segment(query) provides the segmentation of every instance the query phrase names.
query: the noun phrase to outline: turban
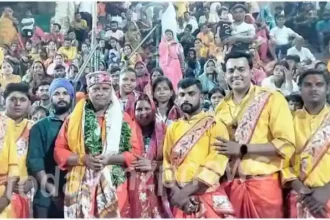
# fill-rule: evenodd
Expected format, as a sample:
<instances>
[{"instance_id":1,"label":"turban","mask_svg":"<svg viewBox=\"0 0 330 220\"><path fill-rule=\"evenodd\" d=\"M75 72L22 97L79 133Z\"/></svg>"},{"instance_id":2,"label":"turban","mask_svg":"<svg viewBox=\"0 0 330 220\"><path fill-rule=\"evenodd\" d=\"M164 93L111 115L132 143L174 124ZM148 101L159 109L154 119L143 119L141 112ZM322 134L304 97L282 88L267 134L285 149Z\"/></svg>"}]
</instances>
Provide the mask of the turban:
<instances>
[{"instance_id":1,"label":"turban","mask_svg":"<svg viewBox=\"0 0 330 220\"><path fill-rule=\"evenodd\" d=\"M87 86L88 88L96 84L108 84L112 85L112 78L110 74L104 71L98 71L96 72L91 73L87 75L86 74L86 78Z\"/></svg>"},{"instance_id":2,"label":"turban","mask_svg":"<svg viewBox=\"0 0 330 220\"><path fill-rule=\"evenodd\" d=\"M55 90L59 88L65 88L70 96L71 100L73 100L75 92L73 86L69 80L62 78L58 78L53 80L49 88L49 92L50 96L52 96Z\"/></svg>"}]
</instances>

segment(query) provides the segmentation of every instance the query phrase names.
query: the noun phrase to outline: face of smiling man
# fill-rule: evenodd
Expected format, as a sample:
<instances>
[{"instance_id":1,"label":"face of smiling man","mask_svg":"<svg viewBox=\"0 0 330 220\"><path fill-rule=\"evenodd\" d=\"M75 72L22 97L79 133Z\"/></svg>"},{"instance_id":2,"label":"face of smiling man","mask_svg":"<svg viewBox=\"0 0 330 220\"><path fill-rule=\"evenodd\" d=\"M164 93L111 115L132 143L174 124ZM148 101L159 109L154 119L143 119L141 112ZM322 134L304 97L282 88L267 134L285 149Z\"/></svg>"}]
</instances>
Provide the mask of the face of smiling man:
<instances>
[{"instance_id":1,"label":"face of smiling man","mask_svg":"<svg viewBox=\"0 0 330 220\"><path fill-rule=\"evenodd\" d=\"M252 76L250 67L247 58L243 57L239 58L233 58L229 59L226 63L226 78L227 84L234 90L232 91L242 92L246 91L250 86L251 82L251 78Z\"/></svg>"}]
</instances>

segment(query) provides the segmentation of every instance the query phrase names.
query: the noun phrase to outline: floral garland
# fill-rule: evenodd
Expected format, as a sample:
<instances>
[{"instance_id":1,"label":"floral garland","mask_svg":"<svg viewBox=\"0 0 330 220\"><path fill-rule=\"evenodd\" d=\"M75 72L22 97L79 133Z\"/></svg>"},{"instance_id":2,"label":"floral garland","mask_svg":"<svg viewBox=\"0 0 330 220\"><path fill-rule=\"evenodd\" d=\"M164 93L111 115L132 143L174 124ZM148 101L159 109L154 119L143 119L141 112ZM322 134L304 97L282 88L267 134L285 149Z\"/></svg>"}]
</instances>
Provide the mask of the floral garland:
<instances>
[{"instance_id":1,"label":"floral garland","mask_svg":"<svg viewBox=\"0 0 330 220\"><path fill-rule=\"evenodd\" d=\"M101 129L98 123L91 101L87 101L85 108L85 116L84 131L85 147L88 154L95 155L101 154L103 149L102 144ZM123 121L121 130L121 134L119 148L119 154L126 152L131 150L130 137L131 139L131 130L127 122ZM116 187L120 185L126 181L126 175L125 171L123 167L119 165L112 165L111 174L112 183Z\"/></svg>"}]
</instances>

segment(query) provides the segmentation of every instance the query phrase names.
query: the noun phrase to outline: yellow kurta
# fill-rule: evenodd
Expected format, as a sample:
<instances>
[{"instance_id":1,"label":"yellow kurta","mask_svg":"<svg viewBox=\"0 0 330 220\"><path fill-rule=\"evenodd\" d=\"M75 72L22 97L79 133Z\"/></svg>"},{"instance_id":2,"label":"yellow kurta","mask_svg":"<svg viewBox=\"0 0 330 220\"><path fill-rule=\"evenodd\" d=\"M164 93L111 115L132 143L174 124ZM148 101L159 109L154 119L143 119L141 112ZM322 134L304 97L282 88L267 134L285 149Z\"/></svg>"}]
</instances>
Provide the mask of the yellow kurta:
<instances>
[{"instance_id":1,"label":"yellow kurta","mask_svg":"<svg viewBox=\"0 0 330 220\"><path fill-rule=\"evenodd\" d=\"M325 106L321 112L317 115L311 115L304 109L299 110L295 112L294 117L294 125L296 136L296 148L297 148L295 160L295 170L297 175L299 175L300 165L300 161L301 153L306 143L310 138L314 134L321 124L325 117L330 111L329 107ZM330 166L330 150L324 155L324 156L319 163L304 182L305 185L312 188L316 187L320 187L330 182L330 174L329 170ZM310 166L313 164L309 164L306 166Z\"/></svg>"},{"instance_id":2,"label":"yellow kurta","mask_svg":"<svg viewBox=\"0 0 330 220\"><path fill-rule=\"evenodd\" d=\"M3 196L4 192L5 192L6 184L1 181L7 179L5 178L18 177L19 175L19 170L18 163L17 152L14 135L14 121L5 117L0 113L0 176L1 180L0 189L0 196ZM10 218L14 217L11 208L10 203L5 210L0 214L0 218Z\"/></svg>"},{"instance_id":3,"label":"yellow kurta","mask_svg":"<svg viewBox=\"0 0 330 220\"><path fill-rule=\"evenodd\" d=\"M73 46L69 47L71 48L66 49L65 47L61 47L58 51L60 54L65 55L68 60L71 61L76 58L77 54L77 48Z\"/></svg>"},{"instance_id":4,"label":"yellow kurta","mask_svg":"<svg viewBox=\"0 0 330 220\"><path fill-rule=\"evenodd\" d=\"M28 150L28 135L27 137L23 137L24 132L29 132L29 131L32 126L33 122L26 119L25 118L22 122L18 123L15 124L14 134L15 142L16 140L17 153L19 169L20 177L20 182L24 182L27 179L28 175L26 163L27 154Z\"/></svg>"},{"instance_id":5,"label":"yellow kurta","mask_svg":"<svg viewBox=\"0 0 330 220\"><path fill-rule=\"evenodd\" d=\"M260 144L271 143L275 146L282 158L278 156L274 157L270 157L253 155L246 155L242 160L240 166L240 173L244 175L250 175L254 176L261 175L269 175L281 171L283 184L287 181L292 179L292 173L289 168L290 166L290 160L295 151L295 138L292 115L289 109L289 107L283 95L278 92L271 92L271 95L263 110L257 123L251 138L249 144ZM227 96L218 106L216 110L216 118L223 121L229 127L235 119L239 123L245 110L249 105L251 99L261 92L266 90L260 87L251 85L250 90L241 103L236 105L233 100L231 95Z\"/></svg>"},{"instance_id":6,"label":"yellow kurta","mask_svg":"<svg viewBox=\"0 0 330 220\"><path fill-rule=\"evenodd\" d=\"M163 149L164 155L163 163L164 173L164 183L171 183L175 181L180 184L184 184L190 182L195 178L199 179L202 182L211 186L219 182L220 178L224 173L228 160L226 156L217 154L212 145L216 136L221 136L224 138L228 138L228 133L227 129L223 123L219 121L206 132L203 135L192 148L182 163L176 170L172 171L171 158L170 159L171 150L174 145L195 123L209 114L202 112L197 115L193 116L189 121L182 119L172 123L167 130Z\"/></svg>"}]
</instances>

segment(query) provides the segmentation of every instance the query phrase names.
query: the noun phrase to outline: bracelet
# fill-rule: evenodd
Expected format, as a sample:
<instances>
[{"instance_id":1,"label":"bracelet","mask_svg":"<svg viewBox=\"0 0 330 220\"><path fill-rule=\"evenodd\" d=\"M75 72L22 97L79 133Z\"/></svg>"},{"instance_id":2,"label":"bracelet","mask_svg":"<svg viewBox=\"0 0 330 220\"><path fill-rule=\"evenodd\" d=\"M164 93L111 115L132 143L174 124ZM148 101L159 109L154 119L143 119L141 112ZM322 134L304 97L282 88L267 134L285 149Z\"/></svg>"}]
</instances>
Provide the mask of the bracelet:
<instances>
[{"instance_id":1,"label":"bracelet","mask_svg":"<svg viewBox=\"0 0 330 220\"><path fill-rule=\"evenodd\" d=\"M241 157L245 156L248 152L248 148L246 144L242 144L244 145L241 145L240 150Z\"/></svg>"}]
</instances>

